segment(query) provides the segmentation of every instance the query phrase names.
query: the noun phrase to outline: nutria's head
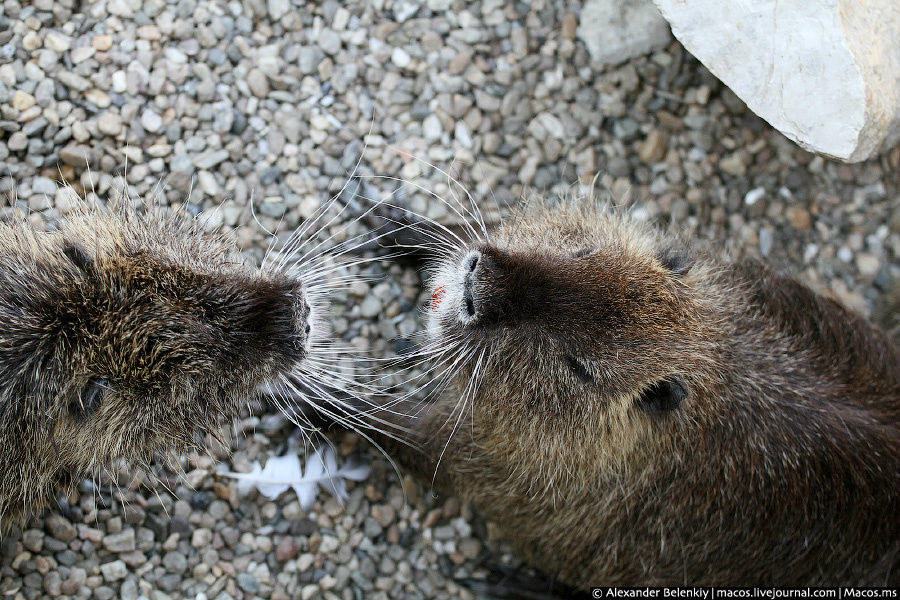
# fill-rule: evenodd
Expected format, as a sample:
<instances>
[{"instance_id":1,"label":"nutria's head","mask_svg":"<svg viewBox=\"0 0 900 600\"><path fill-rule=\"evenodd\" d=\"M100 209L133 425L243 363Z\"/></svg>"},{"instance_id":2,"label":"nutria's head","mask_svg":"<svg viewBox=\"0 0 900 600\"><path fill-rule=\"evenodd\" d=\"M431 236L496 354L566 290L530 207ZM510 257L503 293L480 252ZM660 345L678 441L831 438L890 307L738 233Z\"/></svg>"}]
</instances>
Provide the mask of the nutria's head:
<instances>
[{"instance_id":1,"label":"nutria's head","mask_svg":"<svg viewBox=\"0 0 900 600\"><path fill-rule=\"evenodd\" d=\"M194 444L197 435L216 432L223 419L231 418L260 384L292 369L307 356L310 344L312 312L302 281L282 273L264 273L244 265L230 244L202 233L192 218L122 210L78 213L53 232L37 232L21 224L0 224L0 451L4 452L0 498L0 515L44 503L54 483L121 459L144 465L156 451L179 450Z\"/></svg>"},{"instance_id":2,"label":"nutria's head","mask_svg":"<svg viewBox=\"0 0 900 600\"><path fill-rule=\"evenodd\" d=\"M649 423L679 413L691 400L694 371L706 360L708 339L703 333L704 308L691 283L695 270L702 270L683 247L615 213L590 206L564 204L536 209L495 232L490 239L474 243L442 262L431 282L433 295L429 312L429 330L433 343L449 352L448 363L464 364L454 379L464 401L470 402L476 416L524 439L533 431L544 444L553 439L546 434L557 433L573 442L581 432L596 437L596 428L615 422Z\"/></svg>"}]
</instances>

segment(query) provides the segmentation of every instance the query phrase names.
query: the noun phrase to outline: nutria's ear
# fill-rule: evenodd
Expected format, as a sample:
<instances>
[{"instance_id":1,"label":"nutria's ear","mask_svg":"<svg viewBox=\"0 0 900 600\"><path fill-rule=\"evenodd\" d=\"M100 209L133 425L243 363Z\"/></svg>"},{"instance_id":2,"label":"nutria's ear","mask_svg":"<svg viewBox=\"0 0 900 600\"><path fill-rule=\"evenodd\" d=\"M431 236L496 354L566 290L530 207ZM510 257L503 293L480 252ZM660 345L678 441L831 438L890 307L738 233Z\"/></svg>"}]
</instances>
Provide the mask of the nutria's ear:
<instances>
[{"instance_id":1,"label":"nutria's ear","mask_svg":"<svg viewBox=\"0 0 900 600\"><path fill-rule=\"evenodd\" d=\"M92 271L93 261L85 252L81 247L76 244L66 245L62 250L63 254L77 267L84 272Z\"/></svg>"},{"instance_id":2,"label":"nutria's ear","mask_svg":"<svg viewBox=\"0 0 900 600\"><path fill-rule=\"evenodd\" d=\"M674 275L681 276L687 273L695 263L694 257L685 249L670 246L658 252L657 257L665 268L669 270Z\"/></svg>"},{"instance_id":3,"label":"nutria's ear","mask_svg":"<svg viewBox=\"0 0 900 600\"><path fill-rule=\"evenodd\" d=\"M678 408L685 399L689 397L690 392L684 380L677 376L670 376L651 385L642 392L636 403L640 408L653 415L660 415L672 412Z\"/></svg>"}]
</instances>

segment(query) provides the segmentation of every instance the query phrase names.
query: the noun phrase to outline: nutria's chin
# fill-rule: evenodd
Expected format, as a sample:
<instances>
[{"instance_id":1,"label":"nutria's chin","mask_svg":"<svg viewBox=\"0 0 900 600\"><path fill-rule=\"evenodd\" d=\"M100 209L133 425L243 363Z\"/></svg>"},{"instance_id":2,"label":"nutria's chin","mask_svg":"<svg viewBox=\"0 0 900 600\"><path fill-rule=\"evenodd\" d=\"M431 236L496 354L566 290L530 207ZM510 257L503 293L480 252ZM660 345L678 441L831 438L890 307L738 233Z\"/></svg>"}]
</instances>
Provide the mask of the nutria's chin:
<instances>
[{"instance_id":1,"label":"nutria's chin","mask_svg":"<svg viewBox=\"0 0 900 600\"><path fill-rule=\"evenodd\" d=\"M679 244L619 215L571 204L539 209L443 262L432 281L433 296L428 328L436 346L454 349L444 356L463 357L463 366L439 400L410 426L425 454L396 447L397 458L430 483L473 502L493 520L528 561L556 579L576 587L613 584L887 584L900 582L900 428L900 350L882 333L840 305L759 264L695 256Z\"/></svg>"},{"instance_id":2,"label":"nutria's chin","mask_svg":"<svg viewBox=\"0 0 900 600\"><path fill-rule=\"evenodd\" d=\"M0 528L8 528L49 503L61 487L117 459L145 465L156 451L181 450L194 444L196 434L216 433L222 421L236 416L243 401L264 381L289 371L308 354L310 310L302 282L280 273L263 273L242 264L232 246L219 237L204 235L191 217L126 207L113 210L84 208L60 224L58 231L38 232L21 223L0 224L0 457Z\"/></svg>"}]
</instances>

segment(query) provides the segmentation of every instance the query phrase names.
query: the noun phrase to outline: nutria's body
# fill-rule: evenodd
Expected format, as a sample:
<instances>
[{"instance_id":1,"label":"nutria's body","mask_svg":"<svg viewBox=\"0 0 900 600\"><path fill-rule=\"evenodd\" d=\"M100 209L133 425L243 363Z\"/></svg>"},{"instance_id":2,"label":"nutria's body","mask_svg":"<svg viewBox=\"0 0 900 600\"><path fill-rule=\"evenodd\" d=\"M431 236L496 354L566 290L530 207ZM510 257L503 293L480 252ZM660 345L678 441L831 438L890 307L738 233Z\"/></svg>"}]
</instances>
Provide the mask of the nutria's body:
<instances>
[{"instance_id":1,"label":"nutria's body","mask_svg":"<svg viewBox=\"0 0 900 600\"><path fill-rule=\"evenodd\" d=\"M607 212L568 206L540 210L445 259L434 278L429 332L449 365L461 356L463 365L439 400L417 414L409 439L425 453L395 447L399 459L428 483L474 503L495 523L525 559L552 577L577 588L622 584L900 584L900 350L881 332L845 308L761 264L692 257L656 233Z\"/></svg>"},{"instance_id":2,"label":"nutria's body","mask_svg":"<svg viewBox=\"0 0 900 600\"><path fill-rule=\"evenodd\" d=\"M195 443L196 434L215 433L221 421L235 416L243 400L263 382L288 371L308 353L310 309L302 283L282 273L263 273L242 264L233 248L218 237L205 235L190 217L125 207L118 209L85 208L61 223L58 231L38 233L23 223L0 223L0 529L7 529L49 503L64 487L93 470L121 459L144 465L156 451L181 450Z\"/></svg>"}]
</instances>

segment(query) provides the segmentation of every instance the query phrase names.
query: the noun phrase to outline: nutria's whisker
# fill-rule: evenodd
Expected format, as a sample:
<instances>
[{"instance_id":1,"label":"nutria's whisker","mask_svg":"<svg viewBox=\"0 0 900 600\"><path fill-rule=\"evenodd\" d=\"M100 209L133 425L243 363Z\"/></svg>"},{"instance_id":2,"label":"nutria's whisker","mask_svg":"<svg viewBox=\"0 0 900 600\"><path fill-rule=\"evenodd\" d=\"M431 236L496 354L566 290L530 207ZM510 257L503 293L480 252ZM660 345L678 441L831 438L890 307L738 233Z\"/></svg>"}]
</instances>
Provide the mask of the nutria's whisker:
<instances>
[{"instance_id":1,"label":"nutria's whisker","mask_svg":"<svg viewBox=\"0 0 900 600\"><path fill-rule=\"evenodd\" d=\"M457 400L454 406L450 411L444 423L438 427L438 431L443 430L452 418L455 413L459 413L449 435L435 463L434 472L432 475L432 485L435 479L445 452L449 446L464 415L468 407L468 397L470 389L474 395L475 389L474 385L479 367L487 349L482 349L481 353L476 361L476 365L462 393ZM456 372L450 376L450 379L454 378L459 371L474 357L477 352L477 348L465 356Z\"/></svg>"},{"instance_id":2,"label":"nutria's whisker","mask_svg":"<svg viewBox=\"0 0 900 600\"><path fill-rule=\"evenodd\" d=\"M340 211L327 222L321 225L313 232L306 236L310 230L319 220L336 202L345 191L360 167L365 151L368 147L368 142L364 142L364 146L351 172L344 182L341 188L327 201L319 206L305 223L292 234L285 243L281 253L285 256L290 256L308 239L314 239L321 232L335 221L347 208L347 204L343 205ZM284 258L277 263L275 270L279 270L284 266ZM345 224L344 228L350 226Z\"/></svg>"},{"instance_id":3,"label":"nutria's whisker","mask_svg":"<svg viewBox=\"0 0 900 600\"><path fill-rule=\"evenodd\" d=\"M412 153L406 153L413 159L446 176L450 193L454 195L454 199L459 206L470 216L474 218L479 225L485 237L483 241L491 241L481 213L480 208L472 195L464 185L446 171ZM467 208L465 204L458 199L453 191L453 185L455 185L464 192L472 209ZM444 199L438 195L437 198L452 209L452 205ZM463 220L468 223L468 218L460 215ZM388 143L388 147L398 150L398 149Z\"/></svg>"},{"instance_id":4,"label":"nutria's whisker","mask_svg":"<svg viewBox=\"0 0 900 600\"><path fill-rule=\"evenodd\" d=\"M473 239L483 241L479 233L471 225L466 217L454 206L439 195L434 192L423 185L412 181L397 177L384 175L361 175L357 177L363 178L378 179L396 182L411 185L427 195L437 199L448 207L461 221L471 235ZM427 216L417 213L407 207L401 206L395 206L382 200L381 204L400 209L408 212L437 226L457 240L461 245L465 246L468 243L450 229Z\"/></svg>"}]
</instances>

